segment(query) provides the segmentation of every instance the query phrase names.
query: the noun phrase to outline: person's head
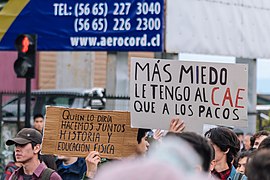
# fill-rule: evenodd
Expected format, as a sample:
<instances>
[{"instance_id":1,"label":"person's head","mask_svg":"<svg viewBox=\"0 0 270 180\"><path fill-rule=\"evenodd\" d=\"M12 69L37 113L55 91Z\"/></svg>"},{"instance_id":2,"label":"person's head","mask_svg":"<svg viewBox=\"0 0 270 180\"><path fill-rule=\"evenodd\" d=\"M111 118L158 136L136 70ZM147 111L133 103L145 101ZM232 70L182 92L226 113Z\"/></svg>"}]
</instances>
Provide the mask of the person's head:
<instances>
[{"instance_id":1,"label":"person's head","mask_svg":"<svg viewBox=\"0 0 270 180\"><path fill-rule=\"evenodd\" d=\"M237 172L241 172L239 173L245 174L246 165L249 157L251 153L251 151L243 151L245 152L240 152L237 157L236 160L236 168Z\"/></svg>"},{"instance_id":2,"label":"person's head","mask_svg":"<svg viewBox=\"0 0 270 180\"><path fill-rule=\"evenodd\" d=\"M246 174L248 178L248 180L270 180L270 170L269 172L270 166L270 150L266 149L262 149L262 150L257 151L254 155L249 161L246 168L247 168Z\"/></svg>"},{"instance_id":3,"label":"person's head","mask_svg":"<svg viewBox=\"0 0 270 180\"><path fill-rule=\"evenodd\" d=\"M231 167L233 161L240 149L240 142L237 137L235 133L229 129L224 127L216 127L218 128L213 128L209 130L205 133L205 136L210 139L210 141L212 144L214 148L215 152L215 159L217 164L221 164L225 165L227 163L228 166Z\"/></svg>"},{"instance_id":4,"label":"person's head","mask_svg":"<svg viewBox=\"0 0 270 180\"><path fill-rule=\"evenodd\" d=\"M247 133L244 137L244 144L245 150L250 150L252 146L251 145L251 140L250 140L252 136L252 134L251 133Z\"/></svg>"},{"instance_id":5,"label":"person's head","mask_svg":"<svg viewBox=\"0 0 270 180\"><path fill-rule=\"evenodd\" d=\"M268 137L270 133L268 131L264 130L262 131L260 131L256 133L253 135L254 143L253 148L257 149L262 141L267 137Z\"/></svg>"},{"instance_id":6,"label":"person's head","mask_svg":"<svg viewBox=\"0 0 270 180\"><path fill-rule=\"evenodd\" d=\"M152 131L149 129L145 129L139 128L138 130L137 139L137 143L138 143L136 147L136 150L137 154L142 155L146 153L149 147L148 136L148 132Z\"/></svg>"},{"instance_id":7,"label":"person's head","mask_svg":"<svg viewBox=\"0 0 270 180\"><path fill-rule=\"evenodd\" d=\"M244 139L244 132L240 129L236 128L238 129L234 129L233 131L237 136L240 142L242 142Z\"/></svg>"},{"instance_id":8,"label":"person's head","mask_svg":"<svg viewBox=\"0 0 270 180\"><path fill-rule=\"evenodd\" d=\"M267 137L262 141L258 147L258 150L265 149L269 149L270 151L270 136Z\"/></svg>"},{"instance_id":9,"label":"person's head","mask_svg":"<svg viewBox=\"0 0 270 180\"><path fill-rule=\"evenodd\" d=\"M36 114L34 117L34 128L40 132L44 131L43 130L44 124L44 116L41 114Z\"/></svg>"},{"instance_id":10,"label":"person's head","mask_svg":"<svg viewBox=\"0 0 270 180\"><path fill-rule=\"evenodd\" d=\"M38 160L38 156L40 149L41 151L42 136L37 130L30 128L23 128L23 129L19 131L15 137L16 138L11 139L6 141L6 145L10 146L11 145L15 145L15 157L17 161L24 164L33 160L39 161Z\"/></svg>"},{"instance_id":11,"label":"person's head","mask_svg":"<svg viewBox=\"0 0 270 180\"><path fill-rule=\"evenodd\" d=\"M209 171L210 164L212 160L211 157L213 157L214 152L208 140L205 138L193 132L188 132L176 133L172 133L170 132L166 135L169 136L176 136L181 138L186 141L189 145L191 145L196 152L197 152L200 157L202 161L202 162L201 166L204 171L207 172Z\"/></svg>"}]
</instances>

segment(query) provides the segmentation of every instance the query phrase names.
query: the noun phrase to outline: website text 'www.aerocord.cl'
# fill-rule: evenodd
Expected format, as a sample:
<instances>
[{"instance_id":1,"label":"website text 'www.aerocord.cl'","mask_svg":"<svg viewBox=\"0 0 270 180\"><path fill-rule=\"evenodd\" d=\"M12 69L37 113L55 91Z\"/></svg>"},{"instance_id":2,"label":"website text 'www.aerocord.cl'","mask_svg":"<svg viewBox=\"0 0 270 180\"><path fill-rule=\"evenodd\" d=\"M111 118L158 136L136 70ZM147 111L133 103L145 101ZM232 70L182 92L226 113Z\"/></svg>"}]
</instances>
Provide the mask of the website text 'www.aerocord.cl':
<instances>
[{"instance_id":1,"label":"website text 'www.aerocord.cl'","mask_svg":"<svg viewBox=\"0 0 270 180\"><path fill-rule=\"evenodd\" d=\"M124 47L156 47L160 46L161 41L161 37L160 34L158 34L150 38L147 37L147 34L144 34L140 37L129 36L121 37L103 37L97 38L99 37L70 37L71 46L75 47L78 46L89 46L93 47L100 46L109 46L115 47L113 46Z\"/></svg>"}]
</instances>

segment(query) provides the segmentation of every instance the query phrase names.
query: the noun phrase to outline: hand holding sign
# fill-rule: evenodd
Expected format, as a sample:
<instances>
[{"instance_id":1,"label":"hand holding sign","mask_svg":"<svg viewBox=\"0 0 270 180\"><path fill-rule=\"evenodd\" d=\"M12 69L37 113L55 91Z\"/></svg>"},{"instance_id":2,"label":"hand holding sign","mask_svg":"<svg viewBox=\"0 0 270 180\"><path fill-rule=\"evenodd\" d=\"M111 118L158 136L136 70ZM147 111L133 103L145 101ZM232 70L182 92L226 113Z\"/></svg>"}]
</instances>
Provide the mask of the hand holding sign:
<instances>
[{"instance_id":1,"label":"hand holding sign","mask_svg":"<svg viewBox=\"0 0 270 180\"><path fill-rule=\"evenodd\" d=\"M158 129L154 131L153 138L156 140L160 140L160 139L163 135L163 131L160 129Z\"/></svg>"},{"instance_id":2,"label":"hand holding sign","mask_svg":"<svg viewBox=\"0 0 270 180\"><path fill-rule=\"evenodd\" d=\"M87 156L85 159L87 167L86 176L89 178L94 178L95 175L97 170L97 166L100 161L101 161L100 154L96 151L91 151Z\"/></svg>"},{"instance_id":3,"label":"hand holding sign","mask_svg":"<svg viewBox=\"0 0 270 180\"><path fill-rule=\"evenodd\" d=\"M170 125L170 127L169 132L178 133L184 132L182 131L186 128L185 127L184 121L183 121L178 118L172 118Z\"/></svg>"}]
</instances>

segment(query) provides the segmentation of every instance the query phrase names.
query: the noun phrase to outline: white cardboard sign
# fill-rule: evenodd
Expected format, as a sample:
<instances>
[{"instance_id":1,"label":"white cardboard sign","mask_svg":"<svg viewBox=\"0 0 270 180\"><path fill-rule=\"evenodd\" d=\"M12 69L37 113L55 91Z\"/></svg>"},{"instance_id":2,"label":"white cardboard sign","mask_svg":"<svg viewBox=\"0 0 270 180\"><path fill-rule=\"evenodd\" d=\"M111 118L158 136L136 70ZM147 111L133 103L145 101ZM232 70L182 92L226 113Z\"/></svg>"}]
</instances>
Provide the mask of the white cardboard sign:
<instances>
[{"instance_id":1,"label":"white cardboard sign","mask_svg":"<svg viewBox=\"0 0 270 180\"><path fill-rule=\"evenodd\" d=\"M144 128L153 128L168 129L172 117L179 116L185 123L188 130L202 131L203 124L210 124L232 126L247 126L248 78L248 65L240 64L211 63L201 62L186 62L174 60L165 60L142 58L131 58L130 102L131 122L131 127Z\"/></svg>"}]
</instances>

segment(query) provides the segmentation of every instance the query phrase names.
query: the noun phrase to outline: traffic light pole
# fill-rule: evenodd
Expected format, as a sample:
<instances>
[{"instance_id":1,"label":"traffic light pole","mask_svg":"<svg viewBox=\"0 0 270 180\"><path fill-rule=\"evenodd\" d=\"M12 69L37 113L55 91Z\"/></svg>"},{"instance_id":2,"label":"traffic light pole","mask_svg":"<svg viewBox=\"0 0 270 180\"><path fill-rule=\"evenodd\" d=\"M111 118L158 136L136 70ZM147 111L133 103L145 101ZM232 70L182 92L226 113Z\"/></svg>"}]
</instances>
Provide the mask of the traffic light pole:
<instances>
[{"instance_id":1,"label":"traffic light pole","mask_svg":"<svg viewBox=\"0 0 270 180\"><path fill-rule=\"evenodd\" d=\"M31 112L31 107L30 109L31 105L31 78L27 77L29 78L26 78L26 99L25 114L25 126L26 128L30 128L31 126L30 122Z\"/></svg>"},{"instance_id":2,"label":"traffic light pole","mask_svg":"<svg viewBox=\"0 0 270 180\"><path fill-rule=\"evenodd\" d=\"M33 34L21 34L16 38L15 42L15 46L18 52L18 57L16 61L14 63L14 70L18 78L26 78L26 88L25 109L25 127L30 129L31 125L30 121L31 115L31 79L36 77L35 76L35 63L36 59L37 43L37 35Z\"/></svg>"}]
</instances>

